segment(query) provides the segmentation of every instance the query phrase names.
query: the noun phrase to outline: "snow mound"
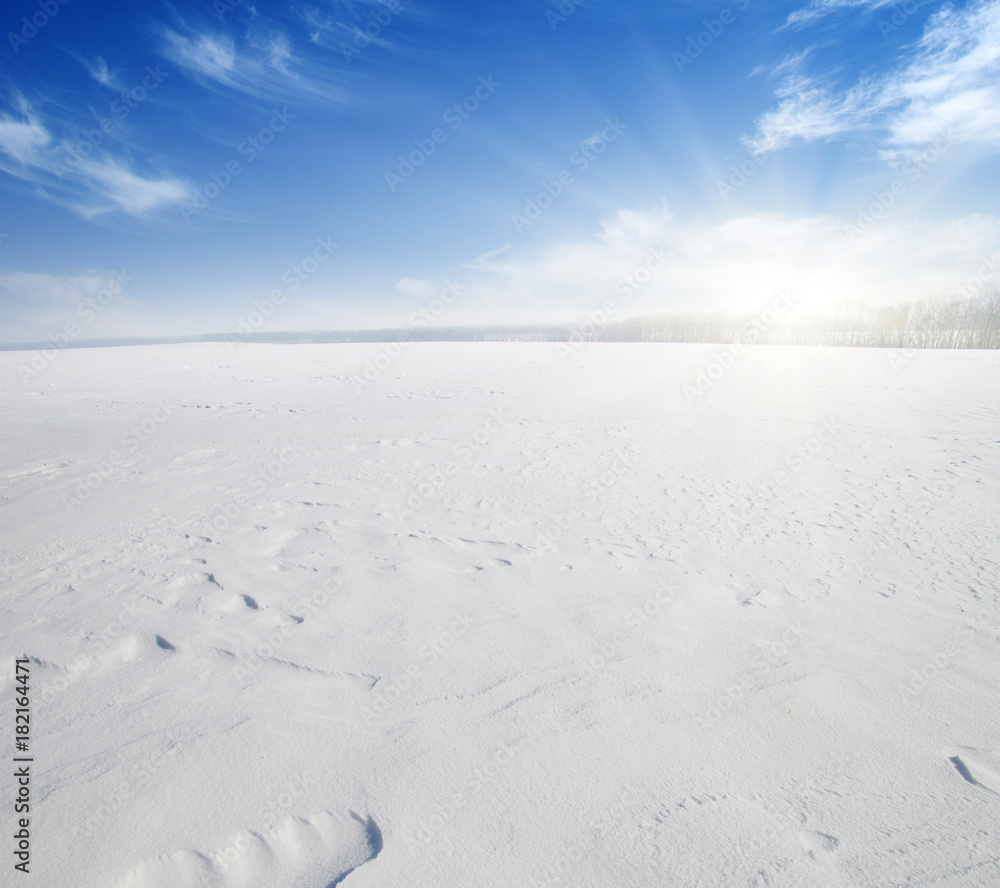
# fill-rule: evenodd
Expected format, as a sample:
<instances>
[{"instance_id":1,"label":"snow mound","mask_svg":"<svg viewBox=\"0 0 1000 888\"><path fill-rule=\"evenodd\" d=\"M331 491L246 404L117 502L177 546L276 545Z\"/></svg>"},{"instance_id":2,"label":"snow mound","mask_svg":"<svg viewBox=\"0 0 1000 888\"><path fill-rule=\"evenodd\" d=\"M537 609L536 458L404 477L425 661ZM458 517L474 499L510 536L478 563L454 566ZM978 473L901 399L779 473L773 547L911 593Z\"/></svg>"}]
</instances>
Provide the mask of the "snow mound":
<instances>
[{"instance_id":1,"label":"snow mound","mask_svg":"<svg viewBox=\"0 0 1000 888\"><path fill-rule=\"evenodd\" d=\"M224 848L214 853L185 850L143 861L120 884L120 888L300 888L334 888L351 872L377 855L382 847L381 833L371 818L364 819L354 812L340 813L325 811L309 817L286 817L266 833L243 830Z\"/></svg>"}]
</instances>

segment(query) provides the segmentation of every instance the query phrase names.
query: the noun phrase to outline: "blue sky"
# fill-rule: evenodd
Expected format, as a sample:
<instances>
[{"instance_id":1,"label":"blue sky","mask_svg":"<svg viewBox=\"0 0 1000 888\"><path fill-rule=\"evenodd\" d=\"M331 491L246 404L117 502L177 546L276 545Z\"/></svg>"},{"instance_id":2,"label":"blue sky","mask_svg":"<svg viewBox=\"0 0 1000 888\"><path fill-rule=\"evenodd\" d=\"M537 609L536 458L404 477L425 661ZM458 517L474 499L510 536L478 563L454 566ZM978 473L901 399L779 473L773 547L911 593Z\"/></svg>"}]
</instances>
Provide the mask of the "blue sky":
<instances>
[{"instance_id":1,"label":"blue sky","mask_svg":"<svg viewBox=\"0 0 1000 888\"><path fill-rule=\"evenodd\" d=\"M401 326L432 304L434 324L578 321L610 300L616 314L766 305L778 288L793 290L803 306L848 297L892 303L992 284L1000 234L997 206L1000 135L1000 2L937 3L840 0L693 2L599 0L473 4L408 0L95 4L79 0L13 0L0 12L0 341L42 341L85 317L72 338L225 332L249 323L260 331Z\"/></svg>"}]
</instances>

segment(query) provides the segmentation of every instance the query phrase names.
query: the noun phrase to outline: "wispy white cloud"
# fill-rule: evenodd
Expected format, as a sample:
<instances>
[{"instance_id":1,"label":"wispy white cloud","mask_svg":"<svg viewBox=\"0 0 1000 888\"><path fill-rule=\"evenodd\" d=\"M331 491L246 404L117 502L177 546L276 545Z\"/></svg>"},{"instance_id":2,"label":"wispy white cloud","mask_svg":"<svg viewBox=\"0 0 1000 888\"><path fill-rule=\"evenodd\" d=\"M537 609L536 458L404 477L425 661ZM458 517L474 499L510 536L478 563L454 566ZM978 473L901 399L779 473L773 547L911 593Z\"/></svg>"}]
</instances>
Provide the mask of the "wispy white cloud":
<instances>
[{"instance_id":1,"label":"wispy white cloud","mask_svg":"<svg viewBox=\"0 0 1000 888\"><path fill-rule=\"evenodd\" d=\"M306 5L297 8L297 15L306 28L312 42L331 50L340 51L343 45L352 46L356 37L365 48L373 46L384 48L392 46L390 37L394 20L404 12L410 18L421 17L419 12L413 5L385 0L355 0L349 3L329 2L324 6Z\"/></svg>"},{"instance_id":2,"label":"wispy white cloud","mask_svg":"<svg viewBox=\"0 0 1000 888\"><path fill-rule=\"evenodd\" d=\"M895 5L900 0L813 0L809 5L790 14L785 24L785 28L803 27L814 23L834 13L844 10L852 10L871 11Z\"/></svg>"},{"instance_id":3,"label":"wispy white cloud","mask_svg":"<svg viewBox=\"0 0 1000 888\"><path fill-rule=\"evenodd\" d=\"M164 54L180 66L188 70L232 86L233 73L236 66L236 51L234 41L229 37L203 34L187 37L167 28L163 34L166 44Z\"/></svg>"},{"instance_id":4,"label":"wispy white cloud","mask_svg":"<svg viewBox=\"0 0 1000 888\"><path fill-rule=\"evenodd\" d=\"M926 23L924 35L895 70L866 77L847 89L837 89L830 80L804 75L801 54L793 65L783 62L784 76L776 92L780 104L757 119L757 133L743 139L747 149L755 153L777 151L798 141L807 142L866 132L882 137L887 154L904 154L926 146L947 131L956 143L972 144L991 151L1000 150L1000 0L979 0L962 9L946 7L933 14Z\"/></svg>"},{"instance_id":5,"label":"wispy white cloud","mask_svg":"<svg viewBox=\"0 0 1000 888\"><path fill-rule=\"evenodd\" d=\"M845 92L838 93L807 77L796 76L787 80L776 92L782 99L778 107L767 112L757 120L757 134L742 140L752 154L773 152L789 146L798 140L807 142L834 137L870 127L874 113L874 106L878 100L878 86L870 82L862 83Z\"/></svg>"},{"instance_id":6,"label":"wispy white cloud","mask_svg":"<svg viewBox=\"0 0 1000 888\"><path fill-rule=\"evenodd\" d=\"M81 165L81 172L94 185L94 190L104 197L111 205L132 216L141 217L166 206L178 205L191 197L191 187L181 180L172 178L152 179L138 175L118 161L106 158L98 161L87 161Z\"/></svg>"},{"instance_id":7,"label":"wispy white cloud","mask_svg":"<svg viewBox=\"0 0 1000 888\"><path fill-rule=\"evenodd\" d=\"M0 171L15 180L34 187L37 192L89 218L117 210L136 218L146 218L165 208L187 201L193 191L189 184L177 178L144 176L120 159L95 150L91 157L84 160L66 148L80 134L63 133L63 139L57 140L46 123L26 103L22 103L22 114L18 117L0 113Z\"/></svg>"},{"instance_id":8,"label":"wispy white cloud","mask_svg":"<svg viewBox=\"0 0 1000 888\"><path fill-rule=\"evenodd\" d=\"M932 16L914 58L907 66L888 79L884 87L882 105L900 109L892 116L889 129L891 145L898 147L925 144L937 134L950 129L957 142L976 143L995 149L1000 148L1000 1L973 3L962 11L947 6Z\"/></svg>"},{"instance_id":9,"label":"wispy white cloud","mask_svg":"<svg viewBox=\"0 0 1000 888\"><path fill-rule=\"evenodd\" d=\"M84 65L92 78L102 85L111 89L119 90L124 88L120 81L118 76L119 72L110 70L108 65L102 57L98 56L93 62L84 62Z\"/></svg>"},{"instance_id":10,"label":"wispy white cloud","mask_svg":"<svg viewBox=\"0 0 1000 888\"><path fill-rule=\"evenodd\" d=\"M324 54L314 49L303 53L294 49L292 41L283 30L257 22L239 41L227 33L201 30L182 22L176 28L161 28L162 55L207 89L236 92L256 99L276 101L346 101L346 94L342 85L343 77Z\"/></svg>"},{"instance_id":11,"label":"wispy white cloud","mask_svg":"<svg viewBox=\"0 0 1000 888\"><path fill-rule=\"evenodd\" d=\"M4 114L0 116L0 153L5 154L19 165L26 166L34 164L42 152L51 142L51 137L37 119L31 116L21 121Z\"/></svg>"},{"instance_id":12,"label":"wispy white cloud","mask_svg":"<svg viewBox=\"0 0 1000 888\"><path fill-rule=\"evenodd\" d=\"M758 64L750 73L751 77L763 74L767 74L771 79L790 78L794 75L800 75L803 69L805 61L813 54L815 47L811 46L790 55L775 65Z\"/></svg>"}]
</instances>

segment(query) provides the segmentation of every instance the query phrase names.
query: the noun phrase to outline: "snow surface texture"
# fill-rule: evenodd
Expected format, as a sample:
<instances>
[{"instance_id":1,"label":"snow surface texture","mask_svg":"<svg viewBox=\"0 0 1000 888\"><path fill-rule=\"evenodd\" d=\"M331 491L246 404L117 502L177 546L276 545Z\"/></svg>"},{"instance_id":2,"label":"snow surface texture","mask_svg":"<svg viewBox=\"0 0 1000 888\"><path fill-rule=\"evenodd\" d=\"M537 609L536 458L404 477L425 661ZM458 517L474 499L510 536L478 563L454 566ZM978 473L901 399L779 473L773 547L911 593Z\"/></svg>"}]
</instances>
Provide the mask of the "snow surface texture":
<instances>
[{"instance_id":1,"label":"snow surface texture","mask_svg":"<svg viewBox=\"0 0 1000 888\"><path fill-rule=\"evenodd\" d=\"M2 738L12 748L13 657L32 657L34 787L33 886L104 888L444 886L1000 886L1000 601L997 594L1000 354L749 347L694 398L684 396L722 347L594 344L561 356L554 344L409 344L391 361L381 345L195 345L64 351L31 381L17 377L25 354L0 353L3 621ZM3 823L5 869L11 863L11 819ZM3 768L2 798L13 798L12 768Z\"/></svg>"}]
</instances>

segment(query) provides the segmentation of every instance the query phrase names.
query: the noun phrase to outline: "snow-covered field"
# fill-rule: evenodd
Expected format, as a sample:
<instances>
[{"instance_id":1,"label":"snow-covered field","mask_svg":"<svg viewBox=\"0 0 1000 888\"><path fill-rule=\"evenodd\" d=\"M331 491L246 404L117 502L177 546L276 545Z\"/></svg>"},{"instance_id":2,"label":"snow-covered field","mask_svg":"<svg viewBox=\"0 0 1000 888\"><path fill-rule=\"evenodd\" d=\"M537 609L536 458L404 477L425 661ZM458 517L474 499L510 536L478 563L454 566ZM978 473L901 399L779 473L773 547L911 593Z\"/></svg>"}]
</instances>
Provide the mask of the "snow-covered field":
<instances>
[{"instance_id":1,"label":"snow-covered field","mask_svg":"<svg viewBox=\"0 0 1000 888\"><path fill-rule=\"evenodd\" d=\"M18 378L25 353L0 353L3 755L13 755L14 657L31 657L32 875L16 883L55 888L363 888L367 886L1000 886L1000 497L1000 354L757 347L714 367L722 346L592 344L561 356L554 344L407 344L395 360L379 344L291 346L209 344L63 351L32 380ZM9 759L2 778L4 870L11 872L14 782Z\"/></svg>"}]
</instances>

